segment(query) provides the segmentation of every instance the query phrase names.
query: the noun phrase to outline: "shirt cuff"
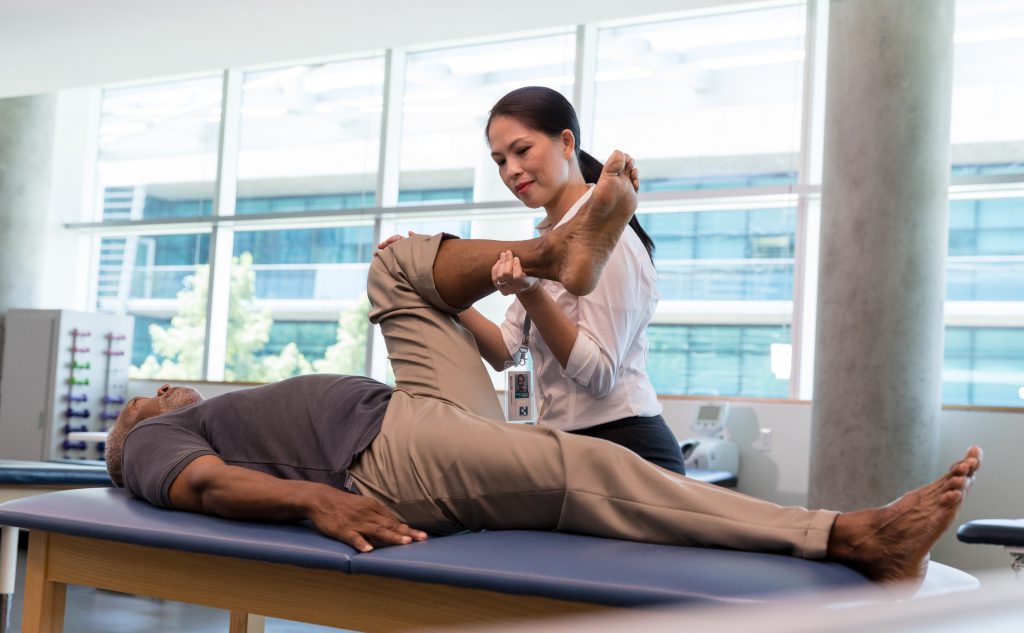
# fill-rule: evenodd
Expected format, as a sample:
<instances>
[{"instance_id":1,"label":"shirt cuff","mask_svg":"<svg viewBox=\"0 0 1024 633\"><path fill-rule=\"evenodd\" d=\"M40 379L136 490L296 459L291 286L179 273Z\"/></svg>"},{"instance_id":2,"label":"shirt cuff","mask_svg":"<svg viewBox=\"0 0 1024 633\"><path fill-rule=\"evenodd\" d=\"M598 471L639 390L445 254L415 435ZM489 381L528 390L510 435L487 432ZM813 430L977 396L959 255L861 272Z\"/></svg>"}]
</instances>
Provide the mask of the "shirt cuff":
<instances>
[{"instance_id":1,"label":"shirt cuff","mask_svg":"<svg viewBox=\"0 0 1024 633\"><path fill-rule=\"evenodd\" d=\"M580 385L585 387L589 385L598 365L600 354L597 344L580 329L565 368L566 375Z\"/></svg>"}]
</instances>

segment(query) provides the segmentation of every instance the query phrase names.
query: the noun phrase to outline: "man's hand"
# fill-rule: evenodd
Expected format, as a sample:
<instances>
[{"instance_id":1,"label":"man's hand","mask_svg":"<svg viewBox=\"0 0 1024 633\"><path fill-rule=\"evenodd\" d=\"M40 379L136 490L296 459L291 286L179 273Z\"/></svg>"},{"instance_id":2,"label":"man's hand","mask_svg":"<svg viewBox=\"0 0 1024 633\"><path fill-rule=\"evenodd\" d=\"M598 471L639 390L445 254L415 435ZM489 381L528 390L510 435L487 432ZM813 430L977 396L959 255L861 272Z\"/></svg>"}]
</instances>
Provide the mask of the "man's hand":
<instances>
[{"instance_id":1,"label":"man's hand","mask_svg":"<svg viewBox=\"0 0 1024 633\"><path fill-rule=\"evenodd\" d=\"M402 522L387 508L375 500L327 487L322 498L315 501L308 517L321 532L346 543L361 552L370 552L373 548L370 542L382 545L399 545L424 540L428 537L424 532L414 529Z\"/></svg>"},{"instance_id":2,"label":"man's hand","mask_svg":"<svg viewBox=\"0 0 1024 633\"><path fill-rule=\"evenodd\" d=\"M305 481L280 479L265 473L226 464L216 455L203 455L190 462L172 482L169 492L171 502L175 508L235 519L270 521L299 521L308 519L324 534L342 541L361 552L373 550L372 542L382 545L403 544L427 539L427 534L403 523L385 506L374 500L340 490L324 484Z\"/></svg>"}]
</instances>

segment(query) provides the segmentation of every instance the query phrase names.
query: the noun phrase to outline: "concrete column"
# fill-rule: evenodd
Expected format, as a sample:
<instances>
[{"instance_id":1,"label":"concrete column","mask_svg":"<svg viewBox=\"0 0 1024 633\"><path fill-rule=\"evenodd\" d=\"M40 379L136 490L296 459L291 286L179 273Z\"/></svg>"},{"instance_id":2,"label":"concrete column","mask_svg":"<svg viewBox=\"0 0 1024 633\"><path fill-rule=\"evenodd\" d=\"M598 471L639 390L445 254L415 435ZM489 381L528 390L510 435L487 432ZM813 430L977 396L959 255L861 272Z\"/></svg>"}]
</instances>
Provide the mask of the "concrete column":
<instances>
[{"instance_id":1,"label":"concrete column","mask_svg":"<svg viewBox=\"0 0 1024 633\"><path fill-rule=\"evenodd\" d=\"M40 281L44 276L44 265L46 220L50 209L51 180L56 121L57 95L41 95L0 100L0 316L11 308L39 308Z\"/></svg>"},{"instance_id":2,"label":"concrete column","mask_svg":"<svg viewBox=\"0 0 1024 633\"><path fill-rule=\"evenodd\" d=\"M934 477L940 411L949 157L954 0L834 0L830 3L821 238L818 295L809 506L845 510L881 504Z\"/></svg>"}]
</instances>

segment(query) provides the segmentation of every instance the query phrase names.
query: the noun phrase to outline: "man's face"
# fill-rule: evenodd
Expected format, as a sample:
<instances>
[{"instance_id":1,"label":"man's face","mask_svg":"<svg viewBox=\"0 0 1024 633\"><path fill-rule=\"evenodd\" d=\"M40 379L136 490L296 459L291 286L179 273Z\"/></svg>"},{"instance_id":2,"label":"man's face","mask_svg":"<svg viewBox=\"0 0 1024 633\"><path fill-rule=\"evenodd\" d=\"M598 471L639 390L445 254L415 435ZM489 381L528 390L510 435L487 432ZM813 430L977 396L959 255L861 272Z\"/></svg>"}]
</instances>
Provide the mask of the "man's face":
<instances>
[{"instance_id":1,"label":"man's face","mask_svg":"<svg viewBox=\"0 0 1024 633\"><path fill-rule=\"evenodd\" d=\"M118 418L117 424L123 424L130 428L147 419L188 406L203 399L199 392L191 388L185 387L173 387L168 384L163 384L157 391L154 397L137 397L132 399L125 405Z\"/></svg>"},{"instance_id":2,"label":"man's face","mask_svg":"<svg viewBox=\"0 0 1024 633\"><path fill-rule=\"evenodd\" d=\"M139 423L150 418L179 409L202 400L202 396L195 390L190 388L174 387L164 383L157 391L154 397L137 397L130 400L121 411L115 424L108 434L105 451L105 458L112 482L118 486L123 486L123 453L125 440L129 431Z\"/></svg>"}]
</instances>

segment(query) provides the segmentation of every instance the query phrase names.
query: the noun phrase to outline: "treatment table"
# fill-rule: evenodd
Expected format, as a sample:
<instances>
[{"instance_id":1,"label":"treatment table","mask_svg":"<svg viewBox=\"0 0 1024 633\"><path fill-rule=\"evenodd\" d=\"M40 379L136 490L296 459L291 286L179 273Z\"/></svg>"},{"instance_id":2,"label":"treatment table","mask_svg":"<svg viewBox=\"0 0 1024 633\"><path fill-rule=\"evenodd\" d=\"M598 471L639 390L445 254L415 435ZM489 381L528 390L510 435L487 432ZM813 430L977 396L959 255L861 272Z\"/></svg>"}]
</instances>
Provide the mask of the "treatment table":
<instances>
[{"instance_id":1,"label":"treatment table","mask_svg":"<svg viewBox=\"0 0 1024 633\"><path fill-rule=\"evenodd\" d=\"M61 490L87 487L110 486L111 483L104 464L98 461L42 461L0 460L0 502ZM0 522L0 608L0 633L7 632L10 609L10 601L14 592L16 563L16 549L18 538L18 529Z\"/></svg>"},{"instance_id":2,"label":"treatment table","mask_svg":"<svg viewBox=\"0 0 1024 633\"><path fill-rule=\"evenodd\" d=\"M88 487L107 487L112 485L103 462L99 461L40 461L0 460L0 502L61 490ZM16 578L18 527L0 522L0 585L0 633L7 633ZM737 481L735 473L720 471L697 470L688 475L696 479L728 487L734 487Z\"/></svg>"},{"instance_id":3,"label":"treatment table","mask_svg":"<svg viewBox=\"0 0 1024 633\"><path fill-rule=\"evenodd\" d=\"M463 624L486 626L554 616L695 604L738 603L776 600L783 596L818 594L837 588L871 588L864 576L840 564L775 555L702 548L664 546L561 533L533 531L490 531L431 538L423 542L360 553L304 524L241 522L154 507L116 488L61 491L0 504L0 523L30 529L22 632L61 632L67 583L210 606L231 611L231 632L262 630L263 615L367 631L398 631L431 626L442 629Z\"/></svg>"}]
</instances>

